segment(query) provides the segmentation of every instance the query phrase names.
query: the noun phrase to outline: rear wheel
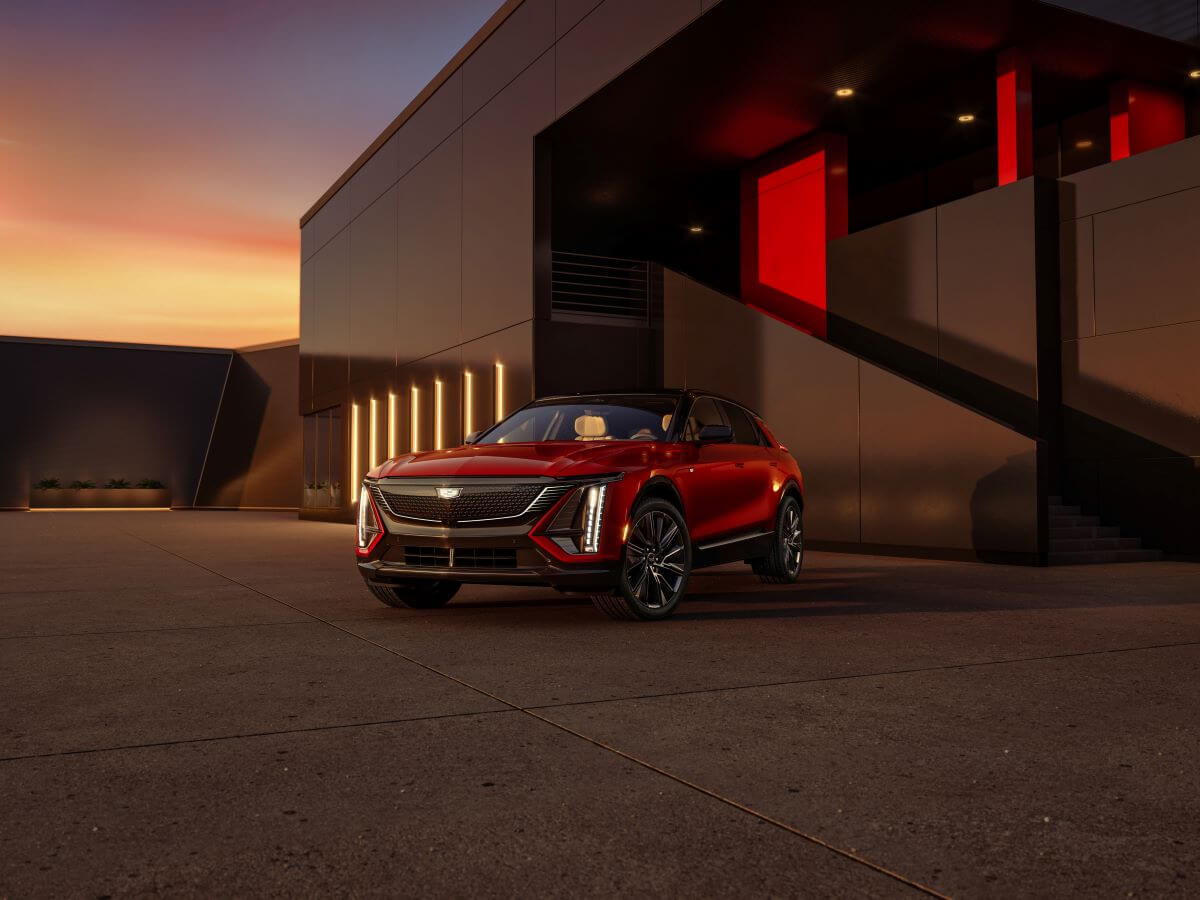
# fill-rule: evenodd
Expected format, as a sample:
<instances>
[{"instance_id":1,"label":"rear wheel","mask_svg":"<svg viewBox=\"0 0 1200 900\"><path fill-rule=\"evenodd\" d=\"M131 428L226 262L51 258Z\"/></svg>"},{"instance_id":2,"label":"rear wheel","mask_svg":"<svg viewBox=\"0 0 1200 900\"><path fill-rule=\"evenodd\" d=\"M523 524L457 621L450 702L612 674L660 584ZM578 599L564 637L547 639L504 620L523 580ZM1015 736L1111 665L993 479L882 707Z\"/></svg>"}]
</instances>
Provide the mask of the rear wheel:
<instances>
[{"instance_id":1,"label":"rear wheel","mask_svg":"<svg viewBox=\"0 0 1200 900\"><path fill-rule=\"evenodd\" d=\"M751 561L753 570L764 583L789 584L797 580L803 564L804 546L802 511L797 499L789 494L783 498L778 508L775 534L769 555Z\"/></svg>"},{"instance_id":2,"label":"rear wheel","mask_svg":"<svg viewBox=\"0 0 1200 900\"><path fill-rule=\"evenodd\" d=\"M395 584L388 584L370 581L366 582L368 588L380 601L389 606L399 608L405 607L419 609L437 608L446 605L458 591L460 586L457 582L441 581L414 581Z\"/></svg>"},{"instance_id":3,"label":"rear wheel","mask_svg":"<svg viewBox=\"0 0 1200 900\"><path fill-rule=\"evenodd\" d=\"M667 501L652 499L638 503L632 516L617 588L610 592L593 595L593 603L613 619L654 620L666 618L672 613L686 589L691 567L691 545L686 523L678 509Z\"/></svg>"}]
</instances>

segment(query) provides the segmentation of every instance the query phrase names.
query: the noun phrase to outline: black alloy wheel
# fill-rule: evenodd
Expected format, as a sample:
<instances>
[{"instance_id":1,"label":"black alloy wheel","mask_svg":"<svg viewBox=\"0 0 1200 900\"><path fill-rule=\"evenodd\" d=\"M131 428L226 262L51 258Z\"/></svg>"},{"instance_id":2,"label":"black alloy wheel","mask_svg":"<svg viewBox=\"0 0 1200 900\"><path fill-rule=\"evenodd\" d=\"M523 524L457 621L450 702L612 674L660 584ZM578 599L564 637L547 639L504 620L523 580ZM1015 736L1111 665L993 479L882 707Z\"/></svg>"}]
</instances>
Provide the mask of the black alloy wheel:
<instances>
[{"instance_id":1,"label":"black alloy wheel","mask_svg":"<svg viewBox=\"0 0 1200 900\"><path fill-rule=\"evenodd\" d=\"M414 580L403 583L389 584L370 581L366 582L368 588L382 603L397 608L429 609L442 607L450 601L460 588L460 584L456 582L429 580Z\"/></svg>"},{"instance_id":2,"label":"black alloy wheel","mask_svg":"<svg viewBox=\"0 0 1200 900\"><path fill-rule=\"evenodd\" d=\"M789 494L784 497L777 512L776 531L769 555L752 561L752 568L764 583L789 584L797 580L803 565L804 545L802 510L796 498Z\"/></svg>"},{"instance_id":3,"label":"black alloy wheel","mask_svg":"<svg viewBox=\"0 0 1200 900\"><path fill-rule=\"evenodd\" d=\"M631 518L631 526L624 550L622 567L617 588L611 592L593 595L594 605L613 618L641 620L659 620L670 615L685 592L691 568L691 540L683 516L674 505L664 500L650 499L638 504Z\"/></svg>"}]
</instances>

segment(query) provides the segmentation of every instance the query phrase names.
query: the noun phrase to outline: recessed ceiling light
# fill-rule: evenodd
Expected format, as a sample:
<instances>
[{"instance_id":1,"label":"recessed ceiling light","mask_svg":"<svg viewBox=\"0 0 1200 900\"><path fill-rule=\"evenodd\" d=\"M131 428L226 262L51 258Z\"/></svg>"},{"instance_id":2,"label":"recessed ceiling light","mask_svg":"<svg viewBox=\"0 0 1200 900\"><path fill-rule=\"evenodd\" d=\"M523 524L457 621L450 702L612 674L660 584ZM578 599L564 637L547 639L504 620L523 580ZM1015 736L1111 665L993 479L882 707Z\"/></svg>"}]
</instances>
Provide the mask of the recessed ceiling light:
<instances>
[{"instance_id":1,"label":"recessed ceiling light","mask_svg":"<svg viewBox=\"0 0 1200 900\"><path fill-rule=\"evenodd\" d=\"M1200 69L1196 69L1188 72L1188 78L1196 80L1200 80Z\"/></svg>"},{"instance_id":2,"label":"recessed ceiling light","mask_svg":"<svg viewBox=\"0 0 1200 900\"><path fill-rule=\"evenodd\" d=\"M703 232L703 227L699 225L693 225L688 228L690 233L699 234Z\"/></svg>"},{"instance_id":3,"label":"recessed ceiling light","mask_svg":"<svg viewBox=\"0 0 1200 900\"><path fill-rule=\"evenodd\" d=\"M840 98L846 98L854 95L854 90L848 87L844 87L836 90L834 95Z\"/></svg>"},{"instance_id":4,"label":"recessed ceiling light","mask_svg":"<svg viewBox=\"0 0 1200 900\"><path fill-rule=\"evenodd\" d=\"M970 113L965 113L957 116L957 121L961 123L969 123L975 121L975 115Z\"/></svg>"},{"instance_id":5,"label":"recessed ceiling light","mask_svg":"<svg viewBox=\"0 0 1200 900\"><path fill-rule=\"evenodd\" d=\"M1092 139L1081 139L1075 142L1075 147L1078 149L1087 149L1092 147L1094 143Z\"/></svg>"}]
</instances>

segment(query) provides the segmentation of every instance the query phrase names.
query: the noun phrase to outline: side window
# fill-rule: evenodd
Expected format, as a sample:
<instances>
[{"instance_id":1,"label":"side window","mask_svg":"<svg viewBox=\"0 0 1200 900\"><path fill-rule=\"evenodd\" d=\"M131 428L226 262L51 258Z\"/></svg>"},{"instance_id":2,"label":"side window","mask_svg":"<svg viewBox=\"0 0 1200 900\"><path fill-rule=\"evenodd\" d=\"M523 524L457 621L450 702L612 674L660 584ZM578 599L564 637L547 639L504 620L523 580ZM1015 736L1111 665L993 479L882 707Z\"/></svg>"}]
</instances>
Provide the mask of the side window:
<instances>
[{"instance_id":1,"label":"side window","mask_svg":"<svg viewBox=\"0 0 1200 900\"><path fill-rule=\"evenodd\" d=\"M755 445L759 443L757 429L747 413L739 407L722 401L721 405L732 429L733 443Z\"/></svg>"},{"instance_id":2,"label":"side window","mask_svg":"<svg viewBox=\"0 0 1200 900\"><path fill-rule=\"evenodd\" d=\"M693 441L698 440L701 429L707 425L722 425L726 424L713 398L701 397L694 401L685 426L682 440L687 441Z\"/></svg>"}]
</instances>

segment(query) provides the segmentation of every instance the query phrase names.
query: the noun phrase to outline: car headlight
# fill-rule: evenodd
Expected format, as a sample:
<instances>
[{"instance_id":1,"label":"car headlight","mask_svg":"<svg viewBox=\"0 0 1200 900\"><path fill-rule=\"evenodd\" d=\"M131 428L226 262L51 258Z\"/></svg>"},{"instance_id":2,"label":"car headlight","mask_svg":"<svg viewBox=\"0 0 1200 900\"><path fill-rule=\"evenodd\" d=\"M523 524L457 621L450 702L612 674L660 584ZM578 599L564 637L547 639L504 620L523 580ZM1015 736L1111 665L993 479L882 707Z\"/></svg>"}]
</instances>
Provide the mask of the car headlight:
<instances>
[{"instance_id":1,"label":"car headlight","mask_svg":"<svg viewBox=\"0 0 1200 900\"><path fill-rule=\"evenodd\" d=\"M383 532L382 524L367 486L365 484L361 486L358 505L357 528L357 548L362 555L368 554L380 538Z\"/></svg>"},{"instance_id":2,"label":"car headlight","mask_svg":"<svg viewBox=\"0 0 1200 900\"><path fill-rule=\"evenodd\" d=\"M582 538L582 553L595 553L599 551L600 532L603 516L607 484L595 484L589 486L585 489L584 510L584 530Z\"/></svg>"},{"instance_id":3,"label":"car headlight","mask_svg":"<svg viewBox=\"0 0 1200 900\"><path fill-rule=\"evenodd\" d=\"M607 501L609 484L623 476L616 475L583 482L569 496L546 529L546 535L565 551L572 554L594 554L599 552Z\"/></svg>"}]
</instances>

